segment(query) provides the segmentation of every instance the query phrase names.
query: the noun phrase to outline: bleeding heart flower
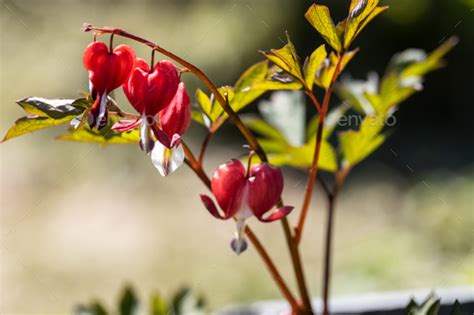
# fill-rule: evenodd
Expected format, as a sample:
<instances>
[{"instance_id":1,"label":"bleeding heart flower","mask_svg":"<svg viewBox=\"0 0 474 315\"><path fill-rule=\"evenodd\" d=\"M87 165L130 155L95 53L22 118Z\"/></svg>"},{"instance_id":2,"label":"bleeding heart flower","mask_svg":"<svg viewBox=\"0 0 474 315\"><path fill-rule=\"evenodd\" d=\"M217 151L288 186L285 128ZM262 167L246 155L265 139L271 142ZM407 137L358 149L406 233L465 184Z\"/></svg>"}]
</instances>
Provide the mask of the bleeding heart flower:
<instances>
[{"instance_id":1,"label":"bleeding heart flower","mask_svg":"<svg viewBox=\"0 0 474 315\"><path fill-rule=\"evenodd\" d=\"M292 211L293 207L285 206L277 209L267 217L263 217L267 212L273 208L280 198L283 190L283 177L280 169L272 166L266 163L256 164L250 170L246 172L245 168L241 162L237 160L232 161L222 165L217 169L212 178L211 185L211 189L218 203L223 212L223 216L219 211L211 198L206 195L201 195L201 199L208 210L214 217L224 220L231 218L235 218L237 222L237 229L236 238L232 241L231 246L234 251L239 254L245 250L247 245L243 235L243 231L245 226L245 220L254 215L260 222L271 222L281 219L287 215Z\"/></svg>"},{"instance_id":2,"label":"bleeding heart flower","mask_svg":"<svg viewBox=\"0 0 474 315\"><path fill-rule=\"evenodd\" d=\"M140 130L140 148L147 153L151 152L154 146L154 142L151 135L151 128L155 123L155 116L159 111L164 109L170 105L177 91L180 80L176 67L170 62L165 60L159 62L151 69L143 59L137 58L135 66L128 80L123 86L124 92L132 106L137 110L141 117Z\"/></svg>"},{"instance_id":3,"label":"bleeding heart flower","mask_svg":"<svg viewBox=\"0 0 474 315\"><path fill-rule=\"evenodd\" d=\"M85 67L88 72L91 88L91 94L96 96L95 101L90 110L88 119L89 125L93 128L100 129L106 125L108 116L107 109L107 94L124 84L128 78L134 66L135 60L135 53L128 45L119 45L112 51L102 42L93 42L86 47L83 56L83 62Z\"/></svg>"},{"instance_id":4,"label":"bleeding heart flower","mask_svg":"<svg viewBox=\"0 0 474 315\"><path fill-rule=\"evenodd\" d=\"M158 115L160 124L159 128L153 128L154 134L160 143L156 143L152 151L151 158L154 165L159 171L162 176L166 176L170 174L183 164L184 160L184 152L181 144L180 138L189 127L191 120L191 112L190 99L183 82L180 82L176 93L168 106L159 112Z\"/></svg>"},{"instance_id":5,"label":"bleeding heart flower","mask_svg":"<svg viewBox=\"0 0 474 315\"><path fill-rule=\"evenodd\" d=\"M180 79L176 67L170 62L166 60L158 62L152 70L143 59L137 58L135 66L128 80L123 86L124 92L132 106L142 115L155 116L161 110L167 106L173 98L180 82Z\"/></svg>"}]
</instances>

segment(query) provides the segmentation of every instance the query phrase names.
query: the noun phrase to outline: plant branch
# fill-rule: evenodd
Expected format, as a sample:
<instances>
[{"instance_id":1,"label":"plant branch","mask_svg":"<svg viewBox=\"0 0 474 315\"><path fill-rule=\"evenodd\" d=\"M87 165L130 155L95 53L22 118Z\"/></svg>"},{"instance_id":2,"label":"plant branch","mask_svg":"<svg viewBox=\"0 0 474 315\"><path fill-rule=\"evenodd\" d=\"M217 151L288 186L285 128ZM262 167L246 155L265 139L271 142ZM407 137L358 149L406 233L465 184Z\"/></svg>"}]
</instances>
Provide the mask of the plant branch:
<instances>
[{"instance_id":1,"label":"plant branch","mask_svg":"<svg viewBox=\"0 0 474 315\"><path fill-rule=\"evenodd\" d=\"M302 209L298 223L295 229L295 241L298 245L301 240L302 234L310 203L313 190L316 183L317 176L319 167L318 166L324 127L326 115L328 111L329 103L332 93L333 86L339 74L342 61L344 56L344 52L340 52L333 76L326 92L324 98L321 110L319 113L319 121L316 136L315 148L309 177L308 177L305 194ZM319 104L315 102L316 100L312 91L306 91L309 95L313 95L312 99L317 108Z\"/></svg>"},{"instance_id":2,"label":"plant branch","mask_svg":"<svg viewBox=\"0 0 474 315\"><path fill-rule=\"evenodd\" d=\"M289 223L286 217L281 220L281 222L287 243L289 249L292 262L298 287L299 293L301 297L304 307L304 314L312 314L312 308L308 290L307 287L304 273L298 246L297 245L292 235Z\"/></svg>"},{"instance_id":3,"label":"plant branch","mask_svg":"<svg viewBox=\"0 0 474 315\"><path fill-rule=\"evenodd\" d=\"M208 131L208 132L202 144L201 149L198 160L201 167L203 166L205 153L211 139L214 134L212 131Z\"/></svg>"},{"instance_id":4,"label":"plant branch","mask_svg":"<svg viewBox=\"0 0 474 315\"><path fill-rule=\"evenodd\" d=\"M336 179L333 191L327 193L328 201L328 209L326 226L324 246L324 254L323 277L323 315L329 315L329 296L331 272L332 249L335 212L335 205L338 194L351 168L346 168L339 171L336 175Z\"/></svg>"},{"instance_id":5,"label":"plant branch","mask_svg":"<svg viewBox=\"0 0 474 315\"><path fill-rule=\"evenodd\" d=\"M180 64L186 68L200 79L214 95L218 102L246 139L253 149L259 156L262 161L266 162L267 158L265 153L256 139L251 132L220 93L214 83L208 78L204 72L194 65L160 46L146 39L125 31L119 28L111 27L95 27L90 24L85 23L82 28L84 32L94 31L101 33L108 33L117 35L128 38L146 45Z\"/></svg>"}]
</instances>

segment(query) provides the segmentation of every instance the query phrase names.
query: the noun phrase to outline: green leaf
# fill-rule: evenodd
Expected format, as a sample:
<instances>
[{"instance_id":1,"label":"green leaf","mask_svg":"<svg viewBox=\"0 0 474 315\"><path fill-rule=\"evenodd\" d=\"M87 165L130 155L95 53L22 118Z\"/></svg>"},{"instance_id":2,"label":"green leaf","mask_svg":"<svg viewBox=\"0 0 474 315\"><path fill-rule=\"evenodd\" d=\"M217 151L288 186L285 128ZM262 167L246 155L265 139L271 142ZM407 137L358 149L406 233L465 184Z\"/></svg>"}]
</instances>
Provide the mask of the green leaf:
<instances>
[{"instance_id":1,"label":"green leaf","mask_svg":"<svg viewBox=\"0 0 474 315\"><path fill-rule=\"evenodd\" d=\"M87 102L85 99L71 100L73 99L48 99L37 97L29 97L17 101L17 104L21 106L28 115L17 120L13 126L8 130L2 142L6 141L12 138L20 136L34 131L59 125L69 121L84 112Z\"/></svg>"},{"instance_id":2,"label":"green leaf","mask_svg":"<svg viewBox=\"0 0 474 315\"><path fill-rule=\"evenodd\" d=\"M202 90L198 88L196 91L195 96L195 98L202 112L208 117L212 116L211 115L211 102L209 98Z\"/></svg>"},{"instance_id":3,"label":"green leaf","mask_svg":"<svg viewBox=\"0 0 474 315\"><path fill-rule=\"evenodd\" d=\"M379 147L385 140L385 136L380 133L384 126L384 121L381 117L375 116L366 116L360 126L359 130L351 130L339 133L339 141L342 152L343 160L343 167L351 167L362 161Z\"/></svg>"},{"instance_id":4,"label":"green leaf","mask_svg":"<svg viewBox=\"0 0 474 315\"><path fill-rule=\"evenodd\" d=\"M305 81L307 86L311 91L316 77L317 72L320 68L323 62L327 56L327 52L324 44L320 46L310 55L308 63L305 66Z\"/></svg>"},{"instance_id":5,"label":"green leaf","mask_svg":"<svg viewBox=\"0 0 474 315\"><path fill-rule=\"evenodd\" d=\"M319 86L328 89L333 77L337 67L338 59L337 55L332 51L326 63L324 62L318 72L319 75L316 78L315 83ZM358 49L356 49L345 53L343 57L340 65L339 72L340 73L344 70L347 65L358 51Z\"/></svg>"},{"instance_id":6,"label":"green leaf","mask_svg":"<svg viewBox=\"0 0 474 315\"><path fill-rule=\"evenodd\" d=\"M379 77L376 73L372 72L368 75L368 80L358 80L347 77L343 78L337 86L337 92L340 98L353 107L357 111L369 115L373 115L376 113L369 100L365 97L366 93L377 94L379 89Z\"/></svg>"},{"instance_id":7,"label":"green leaf","mask_svg":"<svg viewBox=\"0 0 474 315\"><path fill-rule=\"evenodd\" d=\"M306 18L310 23L321 35L327 43L333 47L336 51L340 52L342 48L341 42L339 36L337 35L335 26L333 21L330 15L329 9L325 6L321 5L313 4L308 10L305 15Z\"/></svg>"},{"instance_id":8,"label":"green leaf","mask_svg":"<svg viewBox=\"0 0 474 315\"><path fill-rule=\"evenodd\" d=\"M266 58L267 58L280 68L300 81L304 81L302 71L300 65L299 59L296 52L295 48L287 32L286 34L288 43L282 48L277 50L273 49L268 52L262 52Z\"/></svg>"},{"instance_id":9,"label":"green leaf","mask_svg":"<svg viewBox=\"0 0 474 315\"><path fill-rule=\"evenodd\" d=\"M208 117L202 111L193 109L191 113L191 118L198 123L208 128L210 127L210 121Z\"/></svg>"},{"instance_id":10,"label":"green leaf","mask_svg":"<svg viewBox=\"0 0 474 315\"><path fill-rule=\"evenodd\" d=\"M347 19L344 23L344 48L348 48L356 37L369 22L382 12L389 8L387 7L377 7L380 1L378 0L352 0L349 13L349 17Z\"/></svg>"},{"instance_id":11,"label":"green leaf","mask_svg":"<svg viewBox=\"0 0 474 315\"><path fill-rule=\"evenodd\" d=\"M236 83L234 89L235 95L230 105L237 112L239 111L263 94L265 90L252 89L252 86L257 82L259 82L265 79L268 69L268 61L264 61L253 65L243 73Z\"/></svg>"},{"instance_id":12,"label":"green leaf","mask_svg":"<svg viewBox=\"0 0 474 315\"><path fill-rule=\"evenodd\" d=\"M53 119L62 119L71 116L78 116L85 110L87 102L84 98L75 100L71 99L47 99L39 97L28 97L15 102L22 107L27 114L45 117L49 117Z\"/></svg>"},{"instance_id":13,"label":"green leaf","mask_svg":"<svg viewBox=\"0 0 474 315\"><path fill-rule=\"evenodd\" d=\"M405 77L422 76L443 66L442 58L450 51L456 46L459 41L457 37L452 37L447 40L439 47L428 55L428 57L423 61L414 63L402 71L401 78Z\"/></svg>"},{"instance_id":14,"label":"green leaf","mask_svg":"<svg viewBox=\"0 0 474 315\"><path fill-rule=\"evenodd\" d=\"M163 298L163 297L158 294L156 294L151 297L150 306L150 311L151 315L168 315L168 307L166 302Z\"/></svg>"},{"instance_id":15,"label":"green leaf","mask_svg":"<svg viewBox=\"0 0 474 315\"><path fill-rule=\"evenodd\" d=\"M271 139L275 141L285 142L286 144L286 139L280 131L261 119L247 116L248 117L243 117L243 121L250 130L267 138Z\"/></svg>"},{"instance_id":16,"label":"green leaf","mask_svg":"<svg viewBox=\"0 0 474 315\"><path fill-rule=\"evenodd\" d=\"M57 139L60 140L95 143L103 145L116 144L123 144L138 143L139 139L139 130L135 129L127 132L118 133L112 130L111 129L112 124L110 124L100 130L91 129L89 126L85 126L79 129L70 128L69 133L58 136Z\"/></svg>"},{"instance_id":17,"label":"green leaf","mask_svg":"<svg viewBox=\"0 0 474 315\"><path fill-rule=\"evenodd\" d=\"M119 314L122 315L133 315L137 309L138 307L138 300L132 288L128 286L128 287L125 288L119 301Z\"/></svg>"},{"instance_id":18,"label":"green leaf","mask_svg":"<svg viewBox=\"0 0 474 315\"><path fill-rule=\"evenodd\" d=\"M276 166L290 166L303 169L307 169L311 167L312 163L312 158L314 154L314 141L313 144L309 144L299 147L288 146L284 153L270 154L268 156L270 163ZM334 149L330 143L324 140L321 145L321 149L318 164L319 169L331 172L337 171L338 166L337 161L337 157Z\"/></svg>"}]
</instances>

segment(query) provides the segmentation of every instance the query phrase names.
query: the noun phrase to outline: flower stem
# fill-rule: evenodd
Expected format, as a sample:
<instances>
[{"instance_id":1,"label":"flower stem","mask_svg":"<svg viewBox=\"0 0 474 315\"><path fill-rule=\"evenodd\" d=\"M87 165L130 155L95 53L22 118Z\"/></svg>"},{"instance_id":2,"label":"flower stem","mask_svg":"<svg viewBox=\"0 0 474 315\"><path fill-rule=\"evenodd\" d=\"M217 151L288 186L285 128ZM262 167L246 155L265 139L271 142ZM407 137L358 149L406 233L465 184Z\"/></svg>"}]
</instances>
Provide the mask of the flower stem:
<instances>
[{"instance_id":1,"label":"flower stem","mask_svg":"<svg viewBox=\"0 0 474 315\"><path fill-rule=\"evenodd\" d=\"M324 254L323 277L323 315L329 315L329 294L330 288L331 270L332 254L332 250L335 210L335 205L338 194L351 168L346 168L339 171L336 175L336 179L332 193L326 189L328 200L328 209L324 244Z\"/></svg>"},{"instance_id":2,"label":"flower stem","mask_svg":"<svg viewBox=\"0 0 474 315\"><path fill-rule=\"evenodd\" d=\"M344 56L344 52L341 52L338 59L333 76L324 97L323 103L319 115L319 121L316 136L316 141L314 153L306 188L302 209L298 223L295 229L295 241L298 245L301 240L302 234L310 203L313 190L316 183L317 176L319 167L318 166L321 148L323 131L327 112L328 112L329 103L332 93L333 86L339 74L342 62ZM310 97L316 107L318 107L317 101L312 91L305 91Z\"/></svg>"},{"instance_id":3,"label":"flower stem","mask_svg":"<svg viewBox=\"0 0 474 315\"><path fill-rule=\"evenodd\" d=\"M210 131L209 130L202 144L201 149L198 161L202 168L206 151L211 139L214 134L214 132Z\"/></svg>"}]
</instances>

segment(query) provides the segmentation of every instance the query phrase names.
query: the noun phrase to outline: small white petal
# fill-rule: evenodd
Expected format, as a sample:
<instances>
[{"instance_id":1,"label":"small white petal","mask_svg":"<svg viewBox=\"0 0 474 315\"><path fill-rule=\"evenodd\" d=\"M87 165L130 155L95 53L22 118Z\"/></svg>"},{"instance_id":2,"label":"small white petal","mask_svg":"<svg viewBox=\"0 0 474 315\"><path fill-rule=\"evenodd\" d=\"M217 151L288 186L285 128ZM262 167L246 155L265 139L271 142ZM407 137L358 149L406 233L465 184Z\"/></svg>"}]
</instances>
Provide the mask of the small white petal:
<instances>
[{"instance_id":1,"label":"small white petal","mask_svg":"<svg viewBox=\"0 0 474 315\"><path fill-rule=\"evenodd\" d=\"M170 148L172 149L166 147L157 141L152 151L151 156L151 160L154 165L158 170L162 176L167 176L172 173L182 165L184 161L185 156L184 151L181 145L178 145L178 147Z\"/></svg>"}]
</instances>

